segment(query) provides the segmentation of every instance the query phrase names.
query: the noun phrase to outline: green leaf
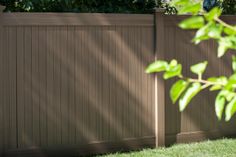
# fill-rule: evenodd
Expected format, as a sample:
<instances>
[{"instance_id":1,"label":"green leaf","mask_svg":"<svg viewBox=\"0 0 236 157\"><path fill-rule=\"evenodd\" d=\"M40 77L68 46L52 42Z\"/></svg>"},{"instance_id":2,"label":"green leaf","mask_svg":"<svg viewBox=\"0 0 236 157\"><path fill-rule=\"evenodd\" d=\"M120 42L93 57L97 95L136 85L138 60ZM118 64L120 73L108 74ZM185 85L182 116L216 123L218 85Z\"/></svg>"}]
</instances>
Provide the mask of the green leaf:
<instances>
[{"instance_id":1,"label":"green leaf","mask_svg":"<svg viewBox=\"0 0 236 157\"><path fill-rule=\"evenodd\" d=\"M219 90L223 88L223 85L226 85L228 82L227 78L225 76L222 76L218 77L214 77L208 78L208 81L214 83L219 83L215 85L214 85L210 88L210 92L211 91Z\"/></svg>"},{"instance_id":2,"label":"green leaf","mask_svg":"<svg viewBox=\"0 0 236 157\"><path fill-rule=\"evenodd\" d=\"M214 82L221 82L221 80L226 80L228 79L224 76L219 76L221 77L211 77L207 79L208 81L216 83Z\"/></svg>"},{"instance_id":3,"label":"green leaf","mask_svg":"<svg viewBox=\"0 0 236 157\"><path fill-rule=\"evenodd\" d=\"M194 65L190 67L190 70L194 73L198 75L202 75L206 69L208 63L209 62L205 61Z\"/></svg>"},{"instance_id":4,"label":"green leaf","mask_svg":"<svg viewBox=\"0 0 236 157\"><path fill-rule=\"evenodd\" d=\"M210 21L214 20L214 19L219 17L221 15L222 11L220 8L216 7L211 10L211 11L204 15L207 20Z\"/></svg>"},{"instance_id":5,"label":"green leaf","mask_svg":"<svg viewBox=\"0 0 236 157\"><path fill-rule=\"evenodd\" d=\"M211 77L207 79L208 81L213 82L217 82L218 78L216 77Z\"/></svg>"},{"instance_id":6,"label":"green leaf","mask_svg":"<svg viewBox=\"0 0 236 157\"><path fill-rule=\"evenodd\" d=\"M235 29L229 28L230 27L225 27L224 30L223 30L226 35L236 35L236 31L236 27L234 26L233 26Z\"/></svg>"},{"instance_id":7,"label":"green leaf","mask_svg":"<svg viewBox=\"0 0 236 157\"><path fill-rule=\"evenodd\" d=\"M235 93L231 92L228 92L228 93L225 97L227 101L231 101L235 96Z\"/></svg>"},{"instance_id":8,"label":"green leaf","mask_svg":"<svg viewBox=\"0 0 236 157\"><path fill-rule=\"evenodd\" d=\"M212 25L208 33L208 36L214 39L218 39L222 37L221 36L223 30L223 26L221 25Z\"/></svg>"},{"instance_id":9,"label":"green leaf","mask_svg":"<svg viewBox=\"0 0 236 157\"><path fill-rule=\"evenodd\" d=\"M223 56L228 49L228 48L224 42L220 42L219 45L218 50L218 54L217 55L219 58Z\"/></svg>"},{"instance_id":10,"label":"green leaf","mask_svg":"<svg viewBox=\"0 0 236 157\"><path fill-rule=\"evenodd\" d=\"M221 91L217 96L215 102L215 110L218 120L221 120L223 112L225 106L226 100L224 96L224 94L223 96Z\"/></svg>"},{"instance_id":11,"label":"green leaf","mask_svg":"<svg viewBox=\"0 0 236 157\"><path fill-rule=\"evenodd\" d=\"M210 38L219 39L221 36L223 30L223 26L220 25L215 23L216 22L209 22L208 24L201 28L197 31L195 36L192 41L196 44L197 44L204 40L208 40Z\"/></svg>"},{"instance_id":12,"label":"green leaf","mask_svg":"<svg viewBox=\"0 0 236 157\"><path fill-rule=\"evenodd\" d=\"M146 69L146 73L152 73L166 71L168 67L168 63L165 61L160 60L156 61L149 65Z\"/></svg>"},{"instance_id":13,"label":"green leaf","mask_svg":"<svg viewBox=\"0 0 236 157\"><path fill-rule=\"evenodd\" d=\"M222 86L220 85L214 85L210 88L210 92L211 91L221 90L222 88Z\"/></svg>"},{"instance_id":14,"label":"green leaf","mask_svg":"<svg viewBox=\"0 0 236 157\"><path fill-rule=\"evenodd\" d=\"M177 66L178 63L177 60L173 59L173 61L172 59L169 65L170 68L172 68L176 66Z\"/></svg>"},{"instance_id":15,"label":"green leaf","mask_svg":"<svg viewBox=\"0 0 236 157\"><path fill-rule=\"evenodd\" d=\"M229 77L229 81L234 80L232 81L236 81L236 73L235 73Z\"/></svg>"},{"instance_id":16,"label":"green leaf","mask_svg":"<svg viewBox=\"0 0 236 157\"><path fill-rule=\"evenodd\" d=\"M184 5L185 5L189 4L189 0L173 0L173 2L172 0L170 4L173 6Z\"/></svg>"},{"instance_id":17,"label":"green leaf","mask_svg":"<svg viewBox=\"0 0 236 157\"><path fill-rule=\"evenodd\" d=\"M192 83L188 89L186 91L181 97L179 101L179 107L180 111L183 111L187 106L190 102L194 96L195 96L200 92L201 88L201 84L199 83Z\"/></svg>"},{"instance_id":18,"label":"green leaf","mask_svg":"<svg viewBox=\"0 0 236 157\"><path fill-rule=\"evenodd\" d=\"M190 4L183 5L178 11L178 14L182 14L191 13L195 15L201 10L201 4L200 3L196 3L194 4L190 3Z\"/></svg>"},{"instance_id":19,"label":"green leaf","mask_svg":"<svg viewBox=\"0 0 236 157\"><path fill-rule=\"evenodd\" d=\"M173 84L170 90L170 95L172 102L172 103L176 103L176 102L178 99L188 86L189 83L186 81L182 80L178 80L177 82Z\"/></svg>"},{"instance_id":20,"label":"green leaf","mask_svg":"<svg viewBox=\"0 0 236 157\"><path fill-rule=\"evenodd\" d=\"M236 71L236 56L233 55L232 58L232 68L235 73Z\"/></svg>"},{"instance_id":21,"label":"green leaf","mask_svg":"<svg viewBox=\"0 0 236 157\"><path fill-rule=\"evenodd\" d=\"M227 78L228 77L222 76L218 77L211 77L207 79L209 81L214 83L218 83L224 85L226 85L228 81Z\"/></svg>"},{"instance_id":22,"label":"green leaf","mask_svg":"<svg viewBox=\"0 0 236 157\"><path fill-rule=\"evenodd\" d=\"M225 114L226 115L225 120L228 121L230 120L235 113L236 111L236 97L234 97L226 107Z\"/></svg>"},{"instance_id":23,"label":"green leaf","mask_svg":"<svg viewBox=\"0 0 236 157\"><path fill-rule=\"evenodd\" d=\"M179 24L179 27L183 29L198 29L204 26L204 18L200 16L195 16L191 17L183 21Z\"/></svg>"},{"instance_id":24,"label":"green leaf","mask_svg":"<svg viewBox=\"0 0 236 157\"><path fill-rule=\"evenodd\" d=\"M178 76L180 76L182 72L182 66L183 65L179 64L176 66L171 68L167 71L165 72L163 78L166 79L172 78Z\"/></svg>"},{"instance_id":25,"label":"green leaf","mask_svg":"<svg viewBox=\"0 0 236 157\"><path fill-rule=\"evenodd\" d=\"M205 26L204 26L199 29L196 33L195 36L192 41L196 43L194 44L197 44L201 42L202 40L206 40L209 39L208 32L209 34L210 28L214 23L212 22L207 23Z\"/></svg>"},{"instance_id":26,"label":"green leaf","mask_svg":"<svg viewBox=\"0 0 236 157\"><path fill-rule=\"evenodd\" d=\"M218 50L218 57L222 57L228 49L236 49L236 36L234 35L231 36L221 37L218 42L219 45Z\"/></svg>"},{"instance_id":27,"label":"green leaf","mask_svg":"<svg viewBox=\"0 0 236 157\"><path fill-rule=\"evenodd\" d=\"M236 73L232 75L229 77L229 78L227 83L224 88L227 90L231 90L235 88L236 88Z\"/></svg>"}]
</instances>

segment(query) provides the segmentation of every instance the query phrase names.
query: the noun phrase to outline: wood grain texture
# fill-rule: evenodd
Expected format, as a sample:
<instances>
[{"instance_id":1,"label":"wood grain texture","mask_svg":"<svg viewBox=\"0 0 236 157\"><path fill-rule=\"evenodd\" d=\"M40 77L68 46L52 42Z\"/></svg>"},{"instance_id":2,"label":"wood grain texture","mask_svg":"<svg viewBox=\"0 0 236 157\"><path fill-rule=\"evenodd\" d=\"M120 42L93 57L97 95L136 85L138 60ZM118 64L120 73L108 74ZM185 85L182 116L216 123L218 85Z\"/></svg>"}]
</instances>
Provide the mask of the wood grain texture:
<instances>
[{"instance_id":1,"label":"wood grain texture","mask_svg":"<svg viewBox=\"0 0 236 157\"><path fill-rule=\"evenodd\" d=\"M0 153L1 157L3 155L4 147L4 77L0 77L0 124L1 122L0 131ZM3 33L4 35L3 31L3 27L0 23L0 52L3 52L4 51L3 44L4 46ZM4 54L2 53L0 53L0 73L3 74L4 72Z\"/></svg>"},{"instance_id":2,"label":"wood grain texture","mask_svg":"<svg viewBox=\"0 0 236 157\"><path fill-rule=\"evenodd\" d=\"M152 15L126 15L80 14L8 14L0 15L1 23L1 42L2 70L3 76L1 80L2 89L1 94L1 104L3 115L0 119L2 125L3 139L0 143L4 152L14 149L49 148L72 147L76 145L85 145L107 141L116 142L131 139L137 139L154 136L153 126L154 122L153 98L154 98L153 85L154 79L144 73L145 67L153 60L154 54L153 26ZM109 149L108 145L104 145L104 150ZM127 142L127 147L135 148ZM86 23L79 21L88 20Z\"/></svg>"}]
</instances>

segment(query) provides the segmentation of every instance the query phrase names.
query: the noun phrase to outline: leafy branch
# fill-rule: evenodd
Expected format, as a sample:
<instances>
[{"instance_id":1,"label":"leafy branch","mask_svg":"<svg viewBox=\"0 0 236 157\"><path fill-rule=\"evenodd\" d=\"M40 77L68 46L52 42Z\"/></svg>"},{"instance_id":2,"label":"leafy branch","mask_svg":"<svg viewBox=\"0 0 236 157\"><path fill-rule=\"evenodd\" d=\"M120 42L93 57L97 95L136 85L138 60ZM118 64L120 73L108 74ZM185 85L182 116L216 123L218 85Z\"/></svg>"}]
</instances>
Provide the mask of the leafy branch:
<instances>
[{"instance_id":1,"label":"leafy branch","mask_svg":"<svg viewBox=\"0 0 236 157\"><path fill-rule=\"evenodd\" d=\"M192 78L183 76L182 71L182 65L174 59L169 62L162 60L158 60L148 66L146 70L147 73L153 73L164 72L163 77L165 80L170 79L174 77L178 79L172 86L170 90L170 97L173 103L175 103L178 101L180 111L182 111L187 107L190 102L198 93L207 88L211 91L219 91L216 97L215 102L215 111L217 116L219 120L223 118L223 113L225 110L225 120L229 121L236 112L236 57L232 55L232 64L233 74L228 77L224 76L214 77L203 79L203 75L207 67L208 63L207 61L202 62L191 66L190 68L191 72L197 75L197 78ZM217 56L222 57L229 49L236 50L236 27L228 24L219 18L221 17L222 11L221 9L217 7L213 8L210 12L205 12L201 9L202 4L199 2L194 2L190 0L175 0L171 3L177 8L179 8L178 13L181 14L192 14L192 16L186 19L179 23L179 27L183 29L188 29L197 30L195 36L192 40L193 43L198 44L205 40L211 39L215 39L219 44L218 49Z\"/></svg>"}]
</instances>

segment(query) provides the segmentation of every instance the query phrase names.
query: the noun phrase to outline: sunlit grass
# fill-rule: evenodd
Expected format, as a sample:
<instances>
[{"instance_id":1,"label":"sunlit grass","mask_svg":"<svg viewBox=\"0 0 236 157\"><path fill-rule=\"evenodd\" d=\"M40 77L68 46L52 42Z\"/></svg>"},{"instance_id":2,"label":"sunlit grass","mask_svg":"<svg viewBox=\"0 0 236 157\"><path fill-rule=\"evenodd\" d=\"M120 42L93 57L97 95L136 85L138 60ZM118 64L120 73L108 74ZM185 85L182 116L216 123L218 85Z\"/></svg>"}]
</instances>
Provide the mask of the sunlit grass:
<instances>
[{"instance_id":1,"label":"sunlit grass","mask_svg":"<svg viewBox=\"0 0 236 157\"><path fill-rule=\"evenodd\" d=\"M141 151L136 152L124 153L120 153L105 155L99 157L236 157L236 139L223 139L221 140L209 141L197 143L189 144L182 144L174 145L170 147L166 148L154 149L145 149Z\"/></svg>"}]
</instances>

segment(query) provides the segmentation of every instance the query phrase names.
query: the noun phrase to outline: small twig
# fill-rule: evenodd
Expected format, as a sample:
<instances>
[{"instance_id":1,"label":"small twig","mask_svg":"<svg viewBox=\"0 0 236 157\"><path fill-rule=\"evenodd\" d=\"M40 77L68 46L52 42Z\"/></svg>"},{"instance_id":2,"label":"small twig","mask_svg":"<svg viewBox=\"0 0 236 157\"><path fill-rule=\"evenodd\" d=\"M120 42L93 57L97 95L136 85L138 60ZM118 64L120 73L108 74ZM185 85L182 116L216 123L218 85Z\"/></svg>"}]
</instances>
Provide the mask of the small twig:
<instances>
[{"instance_id":1,"label":"small twig","mask_svg":"<svg viewBox=\"0 0 236 157\"><path fill-rule=\"evenodd\" d=\"M199 79L187 78L182 76L178 78L186 80L190 82L196 82L209 85L219 85L224 86L224 84L222 83L217 82L213 82L201 79Z\"/></svg>"},{"instance_id":2,"label":"small twig","mask_svg":"<svg viewBox=\"0 0 236 157\"><path fill-rule=\"evenodd\" d=\"M236 28L228 24L220 19L221 18L216 17L215 20L216 21L224 26L233 30L236 32Z\"/></svg>"}]
</instances>

